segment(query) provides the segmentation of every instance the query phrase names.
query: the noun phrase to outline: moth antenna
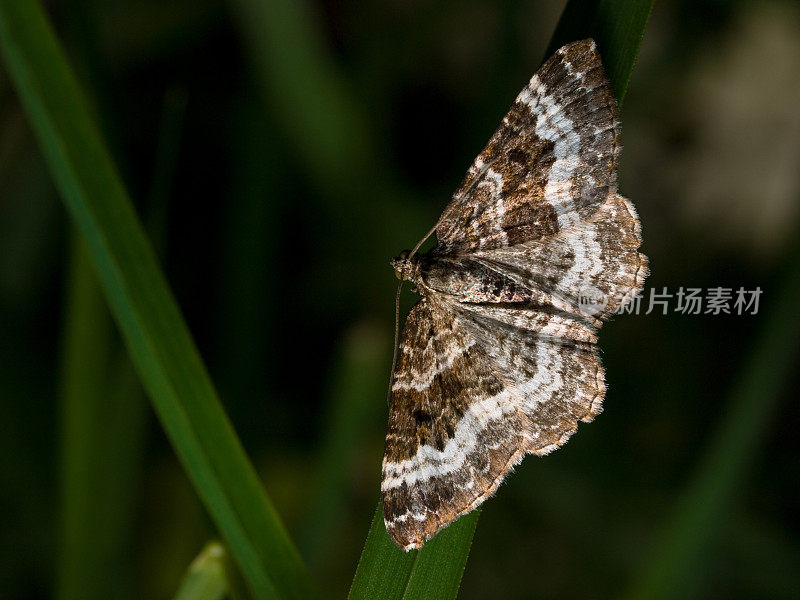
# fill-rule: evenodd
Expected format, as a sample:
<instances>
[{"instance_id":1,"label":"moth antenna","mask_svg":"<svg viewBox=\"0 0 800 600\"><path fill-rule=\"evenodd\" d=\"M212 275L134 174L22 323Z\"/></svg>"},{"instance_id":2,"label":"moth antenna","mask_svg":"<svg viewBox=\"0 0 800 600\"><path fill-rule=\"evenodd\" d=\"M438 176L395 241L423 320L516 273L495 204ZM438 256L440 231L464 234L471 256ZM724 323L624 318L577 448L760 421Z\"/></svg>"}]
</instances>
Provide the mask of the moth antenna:
<instances>
[{"instance_id":1,"label":"moth antenna","mask_svg":"<svg viewBox=\"0 0 800 600\"><path fill-rule=\"evenodd\" d=\"M417 252L423 243L434 233L441 223L444 217L443 213L431 229L414 247L408 255L407 260L411 259ZM481 170L475 177L473 182L463 196L470 196L480 182L482 174L486 172L498 160L495 159L490 161L483 166Z\"/></svg>"},{"instance_id":2,"label":"moth antenna","mask_svg":"<svg viewBox=\"0 0 800 600\"><path fill-rule=\"evenodd\" d=\"M399 321L400 299L403 282L401 271L401 278L398 285L395 304L395 323L394 340L392 366L391 367L389 385L387 395L387 404L391 409L391 394L399 344Z\"/></svg>"},{"instance_id":3,"label":"moth antenna","mask_svg":"<svg viewBox=\"0 0 800 600\"><path fill-rule=\"evenodd\" d=\"M436 230L440 223L438 220L437 222L431 229L414 247L410 252L406 260L410 260L417 252L421 246Z\"/></svg>"}]
</instances>

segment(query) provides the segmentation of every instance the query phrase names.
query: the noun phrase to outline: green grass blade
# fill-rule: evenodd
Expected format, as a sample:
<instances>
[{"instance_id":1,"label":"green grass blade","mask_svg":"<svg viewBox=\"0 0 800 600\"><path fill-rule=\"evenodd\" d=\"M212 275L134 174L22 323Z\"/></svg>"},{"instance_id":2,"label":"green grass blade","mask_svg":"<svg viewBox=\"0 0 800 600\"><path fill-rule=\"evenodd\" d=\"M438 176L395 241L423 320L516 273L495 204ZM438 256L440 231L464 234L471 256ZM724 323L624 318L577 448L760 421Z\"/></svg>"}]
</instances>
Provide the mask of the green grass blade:
<instances>
[{"instance_id":1,"label":"green grass blade","mask_svg":"<svg viewBox=\"0 0 800 600\"><path fill-rule=\"evenodd\" d=\"M608 78L621 106L627 90L633 68L655 0L573 0L565 7L547 51L548 57L565 43L589 37L594 38L601 53Z\"/></svg>"},{"instance_id":2,"label":"green grass blade","mask_svg":"<svg viewBox=\"0 0 800 600\"><path fill-rule=\"evenodd\" d=\"M184 578L178 591L173 600L221 600L228 594L228 587L225 562L225 548L218 542L210 542L191 564Z\"/></svg>"},{"instance_id":3,"label":"green grass blade","mask_svg":"<svg viewBox=\"0 0 800 600\"><path fill-rule=\"evenodd\" d=\"M413 599L454 599L458 592L480 512L479 509L462 517L448 527L446 536L441 535L429 541L424 548L418 551L414 566L402 598Z\"/></svg>"},{"instance_id":4,"label":"green grass blade","mask_svg":"<svg viewBox=\"0 0 800 600\"><path fill-rule=\"evenodd\" d=\"M424 545L422 549L405 552L396 547L386 532L380 505L378 505L349 595L349 600L383 599L388 600L409 598L446 600L456 598L480 511L475 511L459 519Z\"/></svg>"},{"instance_id":5,"label":"green grass blade","mask_svg":"<svg viewBox=\"0 0 800 600\"><path fill-rule=\"evenodd\" d=\"M406 553L398 549L389 538L384 525L380 503L376 510L349 594L349 600L363 600L377 598L392 600L402 598L403 594L413 570L417 552Z\"/></svg>"},{"instance_id":6,"label":"green grass blade","mask_svg":"<svg viewBox=\"0 0 800 600\"><path fill-rule=\"evenodd\" d=\"M30 119L61 195L89 250L94 268L137 370L160 419L195 488L225 538L256 598L308 598L316 595L309 576L245 454L221 406L206 371L138 219L87 108L87 104L39 3L30 1L8 0L0 1L0 47L9 72Z\"/></svg>"},{"instance_id":7,"label":"green grass blade","mask_svg":"<svg viewBox=\"0 0 800 600\"><path fill-rule=\"evenodd\" d=\"M571 0L566 6L559 21L548 49L547 57L564 44L579 39L590 37L594 38L601 52L605 68L620 105L623 101L654 0Z\"/></svg>"},{"instance_id":8,"label":"green grass blade","mask_svg":"<svg viewBox=\"0 0 800 600\"><path fill-rule=\"evenodd\" d=\"M656 543L650 559L644 566L626 598L643 600L691 597L702 581L702 559L718 537L736 499L736 493L751 464L769 420L781 396L782 389L794 372L800 337L800 321L796 317L796 303L800 293L800 254L798 254L774 299L763 298L762 304L772 300L764 325L753 345L752 353L722 412L719 425L694 475L663 529L663 533Z\"/></svg>"},{"instance_id":9,"label":"green grass blade","mask_svg":"<svg viewBox=\"0 0 800 600\"><path fill-rule=\"evenodd\" d=\"M452 598L456 596L478 518L478 511L469 514L441 532L418 551L405 555L392 544L386 533L379 510L372 523L350 592L350 599L383 598ZM565 43L581 38L592 37L598 42L605 66L620 103L623 99L652 5L653 0L628 2L604 0L573 0L566 5L550 45L552 52Z\"/></svg>"}]
</instances>

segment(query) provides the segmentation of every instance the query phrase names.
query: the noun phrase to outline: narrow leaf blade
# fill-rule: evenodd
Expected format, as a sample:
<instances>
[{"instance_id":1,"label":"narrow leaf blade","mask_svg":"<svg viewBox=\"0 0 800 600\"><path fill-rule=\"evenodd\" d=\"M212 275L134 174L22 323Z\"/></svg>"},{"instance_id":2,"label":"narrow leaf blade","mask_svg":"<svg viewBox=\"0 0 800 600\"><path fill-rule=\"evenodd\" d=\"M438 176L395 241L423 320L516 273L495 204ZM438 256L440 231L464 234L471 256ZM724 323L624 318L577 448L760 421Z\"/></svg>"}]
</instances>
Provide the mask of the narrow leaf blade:
<instances>
[{"instance_id":1,"label":"narrow leaf blade","mask_svg":"<svg viewBox=\"0 0 800 600\"><path fill-rule=\"evenodd\" d=\"M653 4L655 0L571 0L566 6L557 26L548 48L548 56L566 43L579 39L591 37L595 39L600 50L608 77L621 105L623 101Z\"/></svg>"},{"instance_id":2,"label":"narrow leaf blade","mask_svg":"<svg viewBox=\"0 0 800 600\"><path fill-rule=\"evenodd\" d=\"M373 598L389 599L416 598L447 599L456 597L478 519L479 509L459 519L424 545L422 549L406 552L395 546L386 532L380 505L375 513L358 569L349 594L349 600L361 600Z\"/></svg>"},{"instance_id":3,"label":"narrow leaf blade","mask_svg":"<svg viewBox=\"0 0 800 600\"><path fill-rule=\"evenodd\" d=\"M31 1L13 0L0 2L0 50L35 131L61 195L89 249L94 268L132 358L159 417L194 486L232 550L253 593L259 598L308 598L316 595L308 574L246 456L224 412L183 319L91 116L87 103L39 3Z\"/></svg>"}]
</instances>

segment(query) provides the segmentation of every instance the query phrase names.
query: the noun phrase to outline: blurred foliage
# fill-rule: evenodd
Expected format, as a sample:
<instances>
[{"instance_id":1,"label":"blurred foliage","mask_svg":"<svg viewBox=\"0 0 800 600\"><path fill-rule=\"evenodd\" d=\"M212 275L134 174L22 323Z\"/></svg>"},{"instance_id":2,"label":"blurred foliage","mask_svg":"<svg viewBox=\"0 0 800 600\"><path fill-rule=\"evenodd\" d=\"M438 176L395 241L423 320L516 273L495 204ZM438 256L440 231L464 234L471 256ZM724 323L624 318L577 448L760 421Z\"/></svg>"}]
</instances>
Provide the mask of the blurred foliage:
<instances>
[{"instance_id":1,"label":"blurred foliage","mask_svg":"<svg viewBox=\"0 0 800 600\"><path fill-rule=\"evenodd\" d=\"M163 239L162 264L231 420L304 557L330 597L346 595L377 499L395 282L386 261L425 233L519 89L542 60L563 3L499 1L262 3L283 16L265 24L254 15L258 2L56 0L46 5L83 86L92 92L97 116L134 202L154 237ZM644 314L614 320L600 334L610 387L605 413L558 452L544 459L528 458L482 513L462 585L461 598L611 597L633 589L667 531L724 416L732 411L753 363L769 376L774 365L786 365L777 381L749 384L746 395L768 407L741 455L725 450L719 461L738 465L706 545L696 557L696 575L682 597L795 598L800 592L800 546L796 521L798 465L797 343L763 344L768 322L794 324L793 291L778 300L798 253L798 88L799 56L800 12L794 2L665 1L656 4L623 108L620 189L639 207L652 273L647 287L762 287L762 310L755 316ZM2 403L0 493L0 597L28 599L56 596L62 465L60 431L67 367L60 358L67 343L76 268L69 225L7 75L0 69L0 396ZM188 566L214 533L154 418L123 420L133 441L127 475L113 494L88 499L105 512L86 511L119 527L112 555L131 597L173 598ZM106 381L100 396L110 403L139 393L135 380L120 375L120 343L110 331L85 360L106 363L85 385ZM353 164L322 163L302 137L328 135L314 127L350 132L359 157ZM334 94L348 121L332 122L318 93ZM328 88L317 92L302 89L304 68L322 74ZM268 87L254 54L283 76L284 87ZM296 44L286 48L265 37L277 27L289 27ZM104 469L125 458L113 455L102 459ZM720 481L701 475L714 492Z\"/></svg>"},{"instance_id":2,"label":"blurred foliage","mask_svg":"<svg viewBox=\"0 0 800 600\"><path fill-rule=\"evenodd\" d=\"M157 259L91 115L90 107L46 14L36 1L0 4L0 49L65 205L83 242L109 307L156 414L197 493L227 543L253 595L259 599L316 597L315 587L227 417ZM95 487L82 474L101 470L95 466L100 458L118 453L114 443L87 445L88 434L102 429L105 423L81 405L65 430L80 437L65 444L69 479L64 497L72 501L77 496L112 496L104 486L110 479ZM65 519L66 548L79 551L94 542L84 529L70 525L83 521L69 501ZM87 356L84 342L67 346L76 353L65 358L68 385L91 370L74 364ZM94 587L68 572L63 581L86 587L74 591L74 597L95 597ZM69 385L65 397L70 409L76 406L74 386ZM93 578L103 577L102 559L93 564ZM86 307L75 301L75 314L82 315ZM94 407L96 394L88 394L86 406ZM78 536L89 538L85 541L71 539Z\"/></svg>"},{"instance_id":3,"label":"blurred foliage","mask_svg":"<svg viewBox=\"0 0 800 600\"><path fill-rule=\"evenodd\" d=\"M231 564L231 558L227 553L225 548L219 541L213 541L208 543L190 565L173 600L220 600L227 597L233 600L239 600L248 597L237 574L235 567Z\"/></svg>"}]
</instances>

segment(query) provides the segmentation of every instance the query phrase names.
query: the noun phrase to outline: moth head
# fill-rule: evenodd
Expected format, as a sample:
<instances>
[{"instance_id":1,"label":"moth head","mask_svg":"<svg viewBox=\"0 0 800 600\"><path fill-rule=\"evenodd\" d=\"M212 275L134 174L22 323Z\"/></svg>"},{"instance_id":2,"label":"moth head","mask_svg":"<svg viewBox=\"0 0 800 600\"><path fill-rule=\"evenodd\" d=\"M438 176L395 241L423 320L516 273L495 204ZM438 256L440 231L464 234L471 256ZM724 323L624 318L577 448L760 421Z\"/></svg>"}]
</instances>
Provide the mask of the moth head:
<instances>
[{"instance_id":1,"label":"moth head","mask_svg":"<svg viewBox=\"0 0 800 600\"><path fill-rule=\"evenodd\" d=\"M414 281L418 267L413 257L409 258L411 251L409 250L403 250L400 254L392 259L390 264L395 271L396 277L402 281L407 280Z\"/></svg>"}]
</instances>

